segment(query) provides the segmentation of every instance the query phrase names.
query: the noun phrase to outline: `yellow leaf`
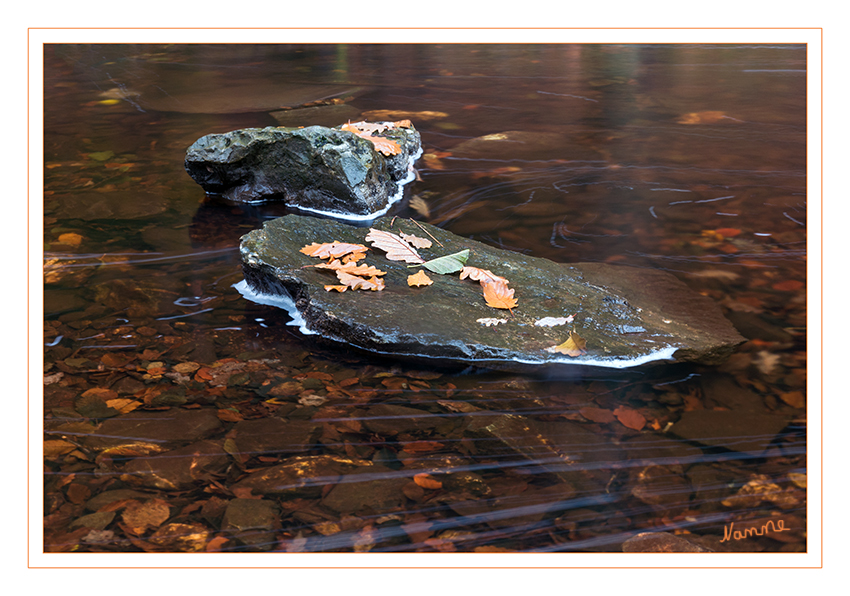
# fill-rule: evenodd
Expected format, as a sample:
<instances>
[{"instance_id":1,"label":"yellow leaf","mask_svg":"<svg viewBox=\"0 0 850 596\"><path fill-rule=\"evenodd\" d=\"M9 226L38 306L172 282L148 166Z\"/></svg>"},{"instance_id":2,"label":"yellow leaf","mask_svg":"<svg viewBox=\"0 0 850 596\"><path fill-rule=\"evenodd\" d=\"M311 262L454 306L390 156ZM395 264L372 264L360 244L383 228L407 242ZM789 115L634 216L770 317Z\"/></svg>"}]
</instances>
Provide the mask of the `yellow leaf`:
<instances>
[{"instance_id":1,"label":"yellow leaf","mask_svg":"<svg viewBox=\"0 0 850 596\"><path fill-rule=\"evenodd\" d=\"M576 357L585 353L586 341L583 337L582 339L574 330L570 331L569 338L563 343L548 349L551 352L558 352L572 357Z\"/></svg>"},{"instance_id":2,"label":"yellow leaf","mask_svg":"<svg viewBox=\"0 0 850 596\"><path fill-rule=\"evenodd\" d=\"M416 274L408 276L407 280L408 286L424 286L430 285L434 282L425 274L424 270L419 270Z\"/></svg>"},{"instance_id":3,"label":"yellow leaf","mask_svg":"<svg viewBox=\"0 0 850 596\"><path fill-rule=\"evenodd\" d=\"M349 286L341 285L325 285L324 288L327 291L334 291L343 292L347 291L348 287Z\"/></svg>"}]
</instances>

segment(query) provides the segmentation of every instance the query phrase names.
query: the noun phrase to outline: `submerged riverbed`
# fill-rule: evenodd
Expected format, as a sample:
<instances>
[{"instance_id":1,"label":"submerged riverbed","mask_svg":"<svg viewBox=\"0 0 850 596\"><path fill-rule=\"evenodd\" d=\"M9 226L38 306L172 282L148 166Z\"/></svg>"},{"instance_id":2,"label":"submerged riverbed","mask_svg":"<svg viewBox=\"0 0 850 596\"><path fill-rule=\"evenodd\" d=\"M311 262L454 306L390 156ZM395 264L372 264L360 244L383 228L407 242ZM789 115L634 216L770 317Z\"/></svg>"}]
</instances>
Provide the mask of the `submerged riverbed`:
<instances>
[{"instance_id":1,"label":"submerged riverbed","mask_svg":"<svg viewBox=\"0 0 850 596\"><path fill-rule=\"evenodd\" d=\"M652 530L664 550L806 551L806 47L790 45L444 45L45 45L44 347L45 551L529 552L648 550L638 535ZM182 168L186 148L205 134L248 127L326 125L362 120L411 120L423 138L417 176L388 214L432 224L469 239L553 261L610 263L671 272L692 289L713 299L747 341L720 367L680 364L620 370L575 367L561 373L509 372L378 356L302 334L284 310L248 301L240 293L240 237L288 211L279 203L237 204L205 193ZM771 531L731 537L729 529L764 528Z\"/></svg>"}]
</instances>

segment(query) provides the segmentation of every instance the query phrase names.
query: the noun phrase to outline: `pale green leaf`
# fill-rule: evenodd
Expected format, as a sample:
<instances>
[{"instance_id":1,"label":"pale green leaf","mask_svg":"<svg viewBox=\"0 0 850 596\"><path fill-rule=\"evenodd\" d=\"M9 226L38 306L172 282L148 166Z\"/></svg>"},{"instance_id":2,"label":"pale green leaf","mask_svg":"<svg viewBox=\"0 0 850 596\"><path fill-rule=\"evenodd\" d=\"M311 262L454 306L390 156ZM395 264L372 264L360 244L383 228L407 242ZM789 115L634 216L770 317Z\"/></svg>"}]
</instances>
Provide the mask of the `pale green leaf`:
<instances>
[{"instance_id":1,"label":"pale green leaf","mask_svg":"<svg viewBox=\"0 0 850 596\"><path fill-rule=\"evenodd\" d=\"M425 262L420 265L425 268L437 274L444 274L453 273L461 270L464 266L469 256L469 248L462 251L434 259Z\"/></svg>"}]
</instances>

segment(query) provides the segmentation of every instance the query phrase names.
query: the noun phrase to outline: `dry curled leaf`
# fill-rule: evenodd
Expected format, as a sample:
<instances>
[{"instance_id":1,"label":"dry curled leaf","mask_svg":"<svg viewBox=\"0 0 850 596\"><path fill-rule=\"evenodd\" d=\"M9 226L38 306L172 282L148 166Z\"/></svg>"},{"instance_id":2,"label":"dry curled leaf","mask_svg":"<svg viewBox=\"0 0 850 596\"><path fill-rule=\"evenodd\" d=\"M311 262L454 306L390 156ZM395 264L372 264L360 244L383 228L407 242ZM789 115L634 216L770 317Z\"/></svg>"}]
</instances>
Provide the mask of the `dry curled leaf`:
<instances>
[{"instance_id":1,"label":"dry curled leaf","mask_svg":"<svg viewBox=\"0 0 850 596\"><path fill-rule=\"evenodd\" d=\"M479 281L482 285L491 282L499 281L507 284L508 280L502 277L498 276L487 270L469 266L466 266L461 269L460 278L462 280L468 277L475 281Z\"/></svg>"},{"instance_id":2,"label":"dry curled leaf","mask_svg":"<svg viewBox=\"0 0 850 596\"><path fill-rule=\"evenodd\" d=\"M416 248L424 248L426 249L432 247L432 241L427 239L422 238L402 232L398 235L407 242Z\"/></svg>"},{"instance_id":3,"label":"dry curled leaf","mask_svg":"<svg viewBox=\"0 0 850 596\"><path fill-rule=\"evenodd\" d=\"M387 259L395 261L401 261L418 264L426 262L404 239L392 233L371 228L365 239L372 244L372 246L380 249L386 252Z\"/></svg>"},{"instance_id":4,"label":"dry curled leaf","mask_svg":"<svg viewBox=\"0 0 850 596\"><path fill-rule=\"evenodd\" d=\"M375 276L368 279L349 274L343 271L336 271L337 276L344 286L350 287L352 289L358 289L375 291L379 291L383 290L385 286L382 280Z\"/></svg>"},{"instance_id":5,"label":"dry curled leaf","mask_svg":"<svg viewBox=\"0 0 850 596\"><path fill-rule=\"evenodd\" d=\"M498 281L483 283L483 292L485 300L488 306L500 309L511 309L517 306L517 299L514 298L514 290L508 288L506 282Z\"/></svg>"},{"instance_id":6,"label":"dry curled leaf","mask_svg":"<svg viewBox=\"0 0 850 596\"><path fill-rule=\"evenodd\" d=\"M401 153L401 148L397 142L391 139L373 136L373 133L378 133L390 128L394 128L394 123L372 123L362 122L352 123L350 122L339 128L345 131L351 132L373 143L375 150L387 156L394 155Z\"/></svg>"},{"instance_id":7,"label":"dry curled leaf","mask_svg":"<svg viewBox=\"0 0 850 596\"><path fill-rule=\"evenodd\" d=\"M351 253L365 253L368 249L365 245L336 242L329 243L313 243L302 248L300 252L306 255L324 259L329 257L336 258L342 257Z\"/></svg>"},{"instance_id":8,"label":"dry curled leaf","mask_svg":"<svg viewBox=\"0 0 850 596\"><path fill-rule=\"evenodd\" d=\"M572 357L576 357L585 353L586 340L578 335L574 330L571 330L567 340L561 344L547 349L549 350L547 351L565 354Z\"/></svg>"},{"instance_id":9,"label":"dry curled leaf","mask_svg":"<svg viewBox=\"0 0 850 596\"><path fill-rule=\"evenodd\" d=\"M395 155L401 153L401 147L396 141L384 137L366 136L363 138L365 138L373 143L375 150L387 156Z\"/></svg>"},{"instance_id":10,"label":"dry curled leaf","mask_svg":"<svg viewBox=\"0 0 850 596\"><path fill-rule=\"evenodd\" d=\"M373 266L364 264L358 265L353 262L344 263L338 260L331 260L328 262L312 266L319 269L329 269L335 271L342 271L351 275L366 276L384 276L386 272L380 270Z\"/></svg>"},{"instance_id":11,"label":"dry curled leaf","mask_svg":"<svg viewBox=\"0 0 850 596\"><path fill-rule=\"evenodd\" d=\"M424 286L431 285L433 282L425 273L422 269L415 274L408 276L407 280L408 286Z\"/></svg>"},{"instance_id":12,"label":"dry curled leaf","mask_svg":"<svg viewBox=\"0 0 850 596\"><path fill-rule=\"evenodd\" d=\"M508 321L507 319L493 318L480 318L475 321L486 326L494 326L502 323L506 323Z\"/></svg>"}]
</instances>

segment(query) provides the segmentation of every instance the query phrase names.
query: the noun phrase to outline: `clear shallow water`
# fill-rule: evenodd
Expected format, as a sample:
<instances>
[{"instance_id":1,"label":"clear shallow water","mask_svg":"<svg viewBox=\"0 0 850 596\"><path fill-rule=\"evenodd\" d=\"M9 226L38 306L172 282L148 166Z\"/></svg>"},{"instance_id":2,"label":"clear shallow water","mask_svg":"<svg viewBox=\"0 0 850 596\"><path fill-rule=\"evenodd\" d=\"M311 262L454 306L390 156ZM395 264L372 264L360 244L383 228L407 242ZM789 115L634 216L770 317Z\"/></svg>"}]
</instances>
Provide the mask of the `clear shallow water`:
<instances>
[{"instance_id":1,"label":"clear shallow water","mask_svg":"<svg viewBox=\"0 0 850 596\"><path fill-rule=\"evenodd\" d=\"M48 46L45 51L45 436L50 445L45 464L45 547L49 550L178 550L173 534L197 536L191 547L209 550L536 551L622 551L624 541L642 531L666 531L712 550L805 550L806 346L805 47L801 46L444 46ZM563 262L593 261L665 269L716 301L748 340L723 367L673 366L621 371L584 370L559 378L432 366L362 354L298 333L284 311L246 301L232 286L240 281L239 236L286 211L280 204L236 205L205 195L181 168L185 150L198 136L245 127L272 126L297 114L280 108L342 97L351 119L411 119L423 137L419 176L390 214L414 217L489 244ZM166 446L170 462L201 461L180 449L207 440L206 472L173 489L153 486L127 470L150 459L137 442L112 451L93 446L102 420L129 419L143 412L209 412L222 424L201 437L176 436L164 426L144 437ZM329 468L316 467L300 493L266 493L253 520L266 525L247 531L233 520L247 495L234 486L256 473L302 459L337 458ZM725 528L783 520L788 531L723 541ZM164 501L168 516L147 528L134 527L132 511ZM278 437L292 433L245 421L294 422L306 438L295 447ZM750 422L743 430L707 423L716 412L731 411ZM96 406L116 398L137 406L119 417ZM106 505L92 499L130 488L141 493ZM672 433L683 420L693 420L698 442ZM645 422L639 430L623 425L625 411L637 411ZM173 482L179 467L161 473Z\"/></svg>"}]
</instances>

